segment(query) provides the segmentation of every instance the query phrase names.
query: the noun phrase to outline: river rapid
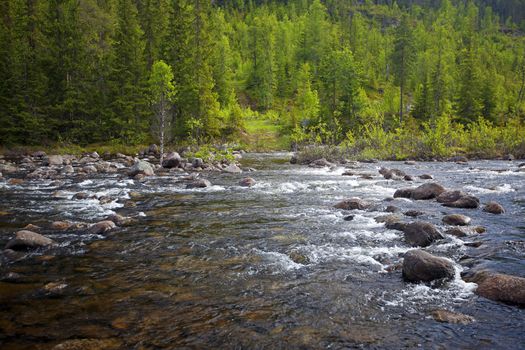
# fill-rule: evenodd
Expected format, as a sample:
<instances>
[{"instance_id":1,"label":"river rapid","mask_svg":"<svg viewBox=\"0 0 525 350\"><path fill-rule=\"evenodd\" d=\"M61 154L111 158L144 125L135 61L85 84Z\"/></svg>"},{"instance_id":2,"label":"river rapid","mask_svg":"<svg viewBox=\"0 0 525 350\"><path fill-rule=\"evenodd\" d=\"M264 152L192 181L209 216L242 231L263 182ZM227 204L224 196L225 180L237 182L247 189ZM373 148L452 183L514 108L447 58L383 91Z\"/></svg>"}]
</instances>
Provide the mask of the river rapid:
<instances>
[{"instance_id":1,"label":"river rapid","mask_svg":"<svg viewBox=\"0 0 525 350\"><path fill-rule=\"evenodd\" d=\"M43 228L42 233L60 243L55 247L31 251L16 261L1 260L0 277L14 272L20 276L16 281L0 280L0 349L50 349L70 339L98 339L98 348L137 349L343 349L352 348L381 349L417 348L430 349L519 349L525 345L525 309L476 296L476 284L463 282L460 274L470 269L486 269L525 278L525 172L516 172L518 162L474 161L464 164L433 162L408 165L401 162L359 163L357 171L374 175L366 180L358 176L342 176L344 165L334 169L289 165L290 154L246 154L241 164L258 170L248 174L202 173L214 186L188 190L180 179L187 174L148 177L139 182L114 174L65 179L63 183L39 180L17 185L0 182L0 247L4 247L15 232L30 223L47 228L51 221L98 222L114 212L134 218L134 223L100 235L87 234L84 229L59 232ZM471 216L473 225L486 227L486 233L460 238L448 235L424 250L453 260L457 275L452 281L433 286L405 282L396 266L411 247L405 243L402 232L389 229L374 220L391 204L405 211L413 209L425 213L418 220L430 221L445 231L441 219L445 214L458 213ZM482 204L495 199L507 209L504 215L491 215L480 210L445 208L435 201L389 200L397 189L427 183L416 176L429 173L446 188L461 189L478 197ZM434 309L444 309L472 316L476 321L469 324L438 323L430 316ZM375 203L372 210L351 212L332 208L339 200L355 196ZM413 183L384 179L378 172L379 167L397 168L417 177ZM118 200L103 205L96 199L72 199L77 192L108 196ZM258 182L248 189L237 184L247 174ZM45 290L49 283L60 286L54 293ZM467 242L482 242L479 247L467 246ZM51 195L60 189L61 199ZM343 220L352 213L352 221Z\"/></svg>"}]
</instances>

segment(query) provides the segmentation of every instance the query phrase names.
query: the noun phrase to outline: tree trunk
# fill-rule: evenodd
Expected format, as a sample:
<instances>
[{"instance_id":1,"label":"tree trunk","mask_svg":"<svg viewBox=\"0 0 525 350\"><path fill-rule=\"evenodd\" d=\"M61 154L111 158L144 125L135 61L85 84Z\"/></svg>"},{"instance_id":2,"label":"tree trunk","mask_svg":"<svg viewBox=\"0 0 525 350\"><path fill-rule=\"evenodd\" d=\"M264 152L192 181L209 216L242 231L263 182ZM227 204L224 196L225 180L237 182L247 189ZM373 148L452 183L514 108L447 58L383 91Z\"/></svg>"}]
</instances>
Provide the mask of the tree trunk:
<instances>
[{"instance_id":1,"label":"tree trunk","mask_svg":"<svg viewBox=\"0 0 525 350\"><path fill-rule=\"evenodd\" d=\"M403 86L403 82L401 82L400 87L400 120L399 118L400 124L402 124L403 116Z\"/></svg>"}]
</instances>

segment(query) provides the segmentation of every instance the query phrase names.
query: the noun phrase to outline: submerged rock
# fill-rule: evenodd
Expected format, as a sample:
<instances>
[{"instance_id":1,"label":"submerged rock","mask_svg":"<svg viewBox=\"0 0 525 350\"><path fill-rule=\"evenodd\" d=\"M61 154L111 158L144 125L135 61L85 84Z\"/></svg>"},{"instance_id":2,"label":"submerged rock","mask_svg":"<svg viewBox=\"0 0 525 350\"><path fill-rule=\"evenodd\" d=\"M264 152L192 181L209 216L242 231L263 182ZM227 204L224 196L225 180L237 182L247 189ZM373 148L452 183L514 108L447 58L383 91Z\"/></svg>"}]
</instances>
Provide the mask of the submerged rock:
<instances>
[{"instance_id":1,"label":"submerged rock","mask_svg":"<svg viewBox=\"0 0 525 350\"><path fill-rule=\"evenodd\" d=\"M424 251L418 249L408 251L404 256L402 272L405 280L413 282L428 282L439 279L452 279L455 274L454 266L449 260L439 257L433 255Z\"/></svg>"},{"instance_id":2,"label":"submerged rock","mask_svg":"<svg viewBox=\"0 0 525 350\"><path fill-rule=\"evenodd\" d=\"M11 239L6 245L5 249L11 249L16 250L49 246L57 243L53 240L40 234L30 231L26 230L22 230L17 232L15 238Z\"/></svg>"},{"instance_id":3,"label":"submerged rock","mask_svg":"<svg viewBox=\"0 0 525 350\"><path fill-rule=\"evenodd\" d=\"M371 204L359 198L355 197L353 198L347 199L340 202L335 205L334 208L346 210L364 210L368 209L371 205Z\"/></svg>"},{"instance_id":4,"label":"submerged rock","mask_svg":"<svg viewBox=\"0 0 525 350\"><path fill-rule=\"evenodd\" d=\"M198 179L186 185L187 190L188 189L197 188L204 188L212 186L211 182L209 180L203 179Z\"/></svg>"},{"instance_id":5,"label":"submerged rock","mask_svg":"<svg viewBox=\"0 0 525 350\"><path fill-rule=\"evenodd\" d=\"M477 283L478 286L475 293L485 298L497 301L525 306L525 278L509 275L485 271L481 271L470 276L464 277L464 281Z\"/></svg>"},{"instance_id":6,"label":"submerged rock","mask_svg":"<svg viewBox=\"0 0 525 350\"><path fill-rule=\"evenodd\" d=\"M439 322L447 323L460 324L466 325L471 323L475 321L473 317L459 313L454 312L442 309L437 309L439 310L434 310L431 314L434 319Z\"/></svg>"},{"instance_id":7,"label":"submerged rock","mask_svg":"<svg viewBox=\"0 0 525 350\"><path fill-rule=\"evenodd\" d=\"M306 265L310 263L310 260L308 256L302 253L296 251L292 251L289 255L290 259L294 262L298 264Z\"/></svg>"},{"instance_id":8,"label":"submerged rock","mask_svg":"<svg viewBox=\"0 0 525 350\"><path fill-rule=\"evenodd\" d=\"M433 224L426 222L421 221L417 221L408 224L402 229L405 239L410 245L415 246L425 247L429 245L436 240L444 238L441 234Z\"/></svg>"},{"instance_id":9,"label":"submerged rock","mask_svg":"<svg viewBox=\"0 0 525 350\"><path fill-rule=\"evenodd\" d=\"M417 210L409 210L404 213L405 216L414 217L416 217L424 215L425 213L421 211Z\"/></svg>"},{"instance_id":10,"label":"submerged rock","mask_svg":"<svg viewBox=\"0 0 525 350\"><path fill-rule=\"evenodd\" d=\"M505 210L502 205L496 202L492 201L493 202L489 202L484 206L483 211L493 214L501 214L505 213Z\"/></svg>"},{"instance_id":11,"label":"submerged rock","mask_svg":"<svg viewBox=\"0 0 525 350\"><path fill-rule=\"evenodd\" d=\"M449 214L451 215L447 215L442 218L442 222L447 225L460 226L466 226L470 224L471 220L471 218L467 216L459 214Z\"/></svg>"}]
</instances>

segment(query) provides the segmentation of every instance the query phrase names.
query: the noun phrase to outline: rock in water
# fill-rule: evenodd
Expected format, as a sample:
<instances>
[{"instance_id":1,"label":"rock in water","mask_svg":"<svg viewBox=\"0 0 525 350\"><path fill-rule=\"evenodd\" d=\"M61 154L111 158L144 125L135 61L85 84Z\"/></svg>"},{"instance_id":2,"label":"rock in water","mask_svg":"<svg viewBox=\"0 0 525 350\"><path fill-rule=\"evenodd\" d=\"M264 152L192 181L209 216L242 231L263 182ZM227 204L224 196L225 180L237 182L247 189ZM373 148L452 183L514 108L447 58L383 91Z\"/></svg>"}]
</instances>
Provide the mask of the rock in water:
<instances>
[{"instance_id":1,"label":"rock in water","mask_svg":"<svg viewBox=\"0 0 525 350\"><path fill-rule=\"evenodd\" d=\"M476 321L470 316L454 312L442 309L438 309L433 311L431 315L436 321L440 322L457 324L461 324L465 325Z\"/></svg>"},{"instance_id":2,"label":"rock in water","mask_svg":"<svg viewBox=\"0 0 525 350\"><path fill-rule=\"evenodd\" d=\"M335 205L334 208L346 210L365 210L371 206L371 204L362 200L362 199L355 197L353 198L347 199L340 202Z\"/></svg>"},{"instance_id":3,"label":"rock in water","mask_svg":"<svg viewBox=\"0 0 525 350\"><path fill-rule=\"evenodd\" d=\"M505 213L505 210L502 205L496 202L492 201L493 202L489 202L484 206L483 211L493 214L501 214Z\"/></svg>"},{"instance_id":4,"label":"rock in water","mask_svg":"<svg viewBox=\"0 0 525 350\"><path fill-rule=\"evenodd\" d=\"M152 165L149 163L145 161L139 160L130 168L128 172L128 176L133 177L139 174L142 174L146 176L150 176L154 175L154 171Z\"/></svg>"},{"instance_id":5,"label":"rock in water","mask_svg":"<svg viewBox=\"0 0 525 350\"><path fill-rule=\"evenodd\" d=\"M470 224L471 220L471 218L467 216L459 214L450 214L452 215L448 215L444 216L442 220L444 224L448 225L459 226L466 226Z\"/></svg>"},{"instance_id":6,"label":"rock in water","mask_svg":"<svg viewBox=\"0 0 525 350\"><path fill-rule=\"evenodd\" d=\"M255 185L256 183L257 182L253 179L254 178L248 177L241 180L240 179L239 185L243 187L251 187Z\"/></svg>"},{"instance_id":7,"label":"rock in water","mask_svg":"<svg viewBox=\"0 0 525 350\"><path fill-rule=\"evenodd\" d=\"M105 220L94 224L88 228L87 232L90 234L101 234L109 231L115 228L116 226L114 222L109 220Z\"/></svg>"},{"instance_id":8,"label":"rock in water","mask_svg":"<svg viewBox=\"0 0 525 350\"><path fill-rule=\"evenodd\" d=\"M423 200L432 199L437 197L441 194L446 191L444 187L441 185L437 183L427 183L418 187L412 191L412 198L416 200Z\"/></svg>"},{"instance_id":9,"label":"rock in water","mask_svg":"<svg viewBox=\"0 0 525 350\"><path fill-rule=\"evenodd\" d=\"M450 190L444 192L439 195L436 199L439 203L450 203L456 201L461 198L467 196L468 196L465 192L458 190Z\"/></svg>"},{"instance_id":10,"label":"rock in water","mask_svg":"<svg viewBox=\"0 0 525 350\"><path fill-rule=\"evenodd\" d=\"M411 188L403 188L405 189L400 189L396 190L393 196L395 198L411 198L412 196L412 194L415 189Z\"/></svg>"},{"instance_id":11,"label":"rock in water","mask_svg":"<svg viewBox=\"0 0 525 350\"><path fill-rule=\"evenodd\" d=\"M17 250L31 248L35 248L53 245L57 243L49 238L37 233L30 231L26 230L22 230L17 232L15 238L11 239L6 245L5 249L10 249Z\"/></svg>"},{"instance_id":12,"label":"rock in water","mask_svg":"<svg viewBox=\"0 0 525 350\"><path fill-rule=\"evenodd\" d=\"M470 277L464 278L465 281L479 284L475 292L475 293L483 297L496 301L525 306L525 278L505 274L493 273L486 271L480 271Z\"/></svg>"},{"instance_id":13,"label":"rock in water","mask_svg":"<svg viewBox=\"0 0 525 350\"><path fill-rule=\"evenodd\" d=\"M212 186L211 182L209 180L203 179L199 179L187 184L186 188L188 189L197 188L203 188Z\"/></svg>"},{"instance_id":14,"label":"rock in water","mask_svg":"<svg viewBox=\"0 0 525 350\"><path fill-rule=\"evenodd\" d=\"M426 222L418 221L407 224L402 230L404 233L405 240L412 246L418 246L425 247L429 245L436 240L444 238L441 234L433 224Z\"/></svg>"},{"instance_id":15,"label":"rock in water","mask_svg":"<svg viewBox=\"0 0 525 350\"><path fill-rule=\"evenodd\" d=\"M402 270L405 280L413 282L428 282L439 279L452 279L455 274L454 266L449 260L439 257L433 255L424 251L418 249L416 250L411 250L406 253L405 252Z\"/></svg>"},{"instance_id":16,"label":"rock in water","mask_svg":"<svg viewBox=\"0 0 525 350\"><path fill-rule=\"evenodd\" d=\"M479 199L473 196L468 195L460 198L455 201L451 202L443 203L443 206L456 208L475 209L479 207Z\"/></svg>"}]
</instances>

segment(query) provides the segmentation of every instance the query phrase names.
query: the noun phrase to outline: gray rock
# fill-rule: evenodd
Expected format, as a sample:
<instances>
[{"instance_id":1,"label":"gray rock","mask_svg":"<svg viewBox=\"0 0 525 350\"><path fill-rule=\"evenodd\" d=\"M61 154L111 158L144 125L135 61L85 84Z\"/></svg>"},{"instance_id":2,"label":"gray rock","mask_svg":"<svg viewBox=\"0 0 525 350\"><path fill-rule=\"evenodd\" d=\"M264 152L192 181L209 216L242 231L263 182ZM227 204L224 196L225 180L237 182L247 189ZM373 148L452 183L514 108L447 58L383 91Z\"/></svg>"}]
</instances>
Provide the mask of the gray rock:
<instances>
[{"instance_id":1,"label":"gray rock","mask_svg":"<svg viewBox=\"0 0 525 350\"><path fill-rule=\"evenodd\" d=\"M10 249L17 250L31 248L35 248L53 245L57 243L49 238L37 233L30 231L26 230L22 230L17 232L15 238L11 239L6 245L5 249Z\"/></svg>"},{"instance_id":2,"label":"gray rock","mask_svg":"<svg viewBox=\"0 0 525 350\"><path fill-rule=\"evenodd\" d=\"M202 159L200 158L194 158L192 161L192 167L195 168L200 168L202 167L204 163Z\"/></svg>"},{"instance_id":3,"label":"gray rock","mask_svg":"<svg viewBox=\"0 0 525 350\"><path fill-rule=\"evenodd\" d=\"M171 152L166 155L166 156L161 165L165 168L174 168L178 167L181 162L181 156L176 152Z\"/></svg>"},{"instance_id":4,"label":"gray rock","mask_svg":"<svg viewBox=\"0 0 525 350\"><path fill-rule=\"evenodd\" d=\"M150 176L154 175L154 171L152 165L145 161L139 160L129 169L128 174L128 176L133 177L139 174L142 174L146 176Z\"/></svg>"},{"instance_id":5,"label":"gray rock","mask_svg":"<svg viewBox=\"0 0 525 350\"><path fill-rule=\"evenodd\" d=\"M309 165L311 167L315 167L319 168L324 167L329 167L333 165L333 164L328 161L324 158L323 158L312 161Z\"/></svg>"},{"instance_id":6,"label":"gray rock","mask_svg":"<svg viewBox=\"0 0 525 350\"><path fill-rule=\"evenodd\" d=\"M234 164L231 164L229 165L222 170L225 172L235 174L242 173L242 171L238 166Z\"/></svg>"},{"instance_id":7,"label":"gray rock","mask_svg":"<svg viewBox=\"0 0 525 350\"><path fill-rule=\"evenodd\" d=\"M403 230L405 239L410 245L415 246L425 247L429 245L436 240L444 238L441 234L433 224L426 222L420 221L416 221L406 225Z\"/></svg>"},{"instance_id":8,"label":"gray rock","mask_svg":"<svg viewBox=\"0 0 525 350\"><path fill-rule=\"evenodd\" d=\"M423 174L418 177L421 179L425 179L423 180L429 179L433 179L433 176L429 174Z\"/></svg>"},{"instance_id":9,"label":"gray rock","mask_svg":"<svg viewBox=\"0 0 525 350\"><path fill-rule=\"evenodd\" d=\"M421 250L417 249L408 251L404 256L402 271L404 279L411 282L429 282L440 279L452 279L455 274L454 266L449 260L436 256Z\"/></svg>"},{"instance_id":10,"label":"gray rock","mask_svg":"<svg viewBox=\"0 0 525 350\"><path fill-rule=\"evenodd\" d=\"M67 174L71 174L74 173L74 169L73 166L69 165L66 165L63 170L63 172Z\"/></svg>"},{"instance_id":11,"label":"gray rock","mask_svg":"<svg viewBox=\"0 0 525 350\"><path fill-rule=\"evenodd\" d=\"M64 159L59 155L52 155L44 159L43 163L44 165L53 166L63 165L64 161Z\"/></svg>"},{"instance_id":12,"label":"gray rock","mask_svg":"<svg viewBox=\"0 0 525 350\"><path fill-rule=\"evenodd\" d=\"M425 213L421 211L417 210L409 210L404 213L405 216L414 217L416 217L424 215Z\"/></svg>"},{"instance_id":13,"label":"gray rock","mask_svg":"<svg viewBox=\"0 0 525 350\"><path fill-rule=\"evenodd\" d=\"M493 214L501 214L505 213L505 210L502 205L496 202L492 201L493 202L489 202L484 206L483 211Z\"/></svg>"},{"instance_id":14,"label":"gray rock","mask_svg":"<svg viewBox=\"0 0 525 350\"><path fill-rule=\"evenodd\" d=\"M449 214L451 215L447 215L442 218L442 222L447 225L460 226L466 226L470 224L471 220L471 218L465 215L459 214Z\"/></svg>"}]
</instances>

